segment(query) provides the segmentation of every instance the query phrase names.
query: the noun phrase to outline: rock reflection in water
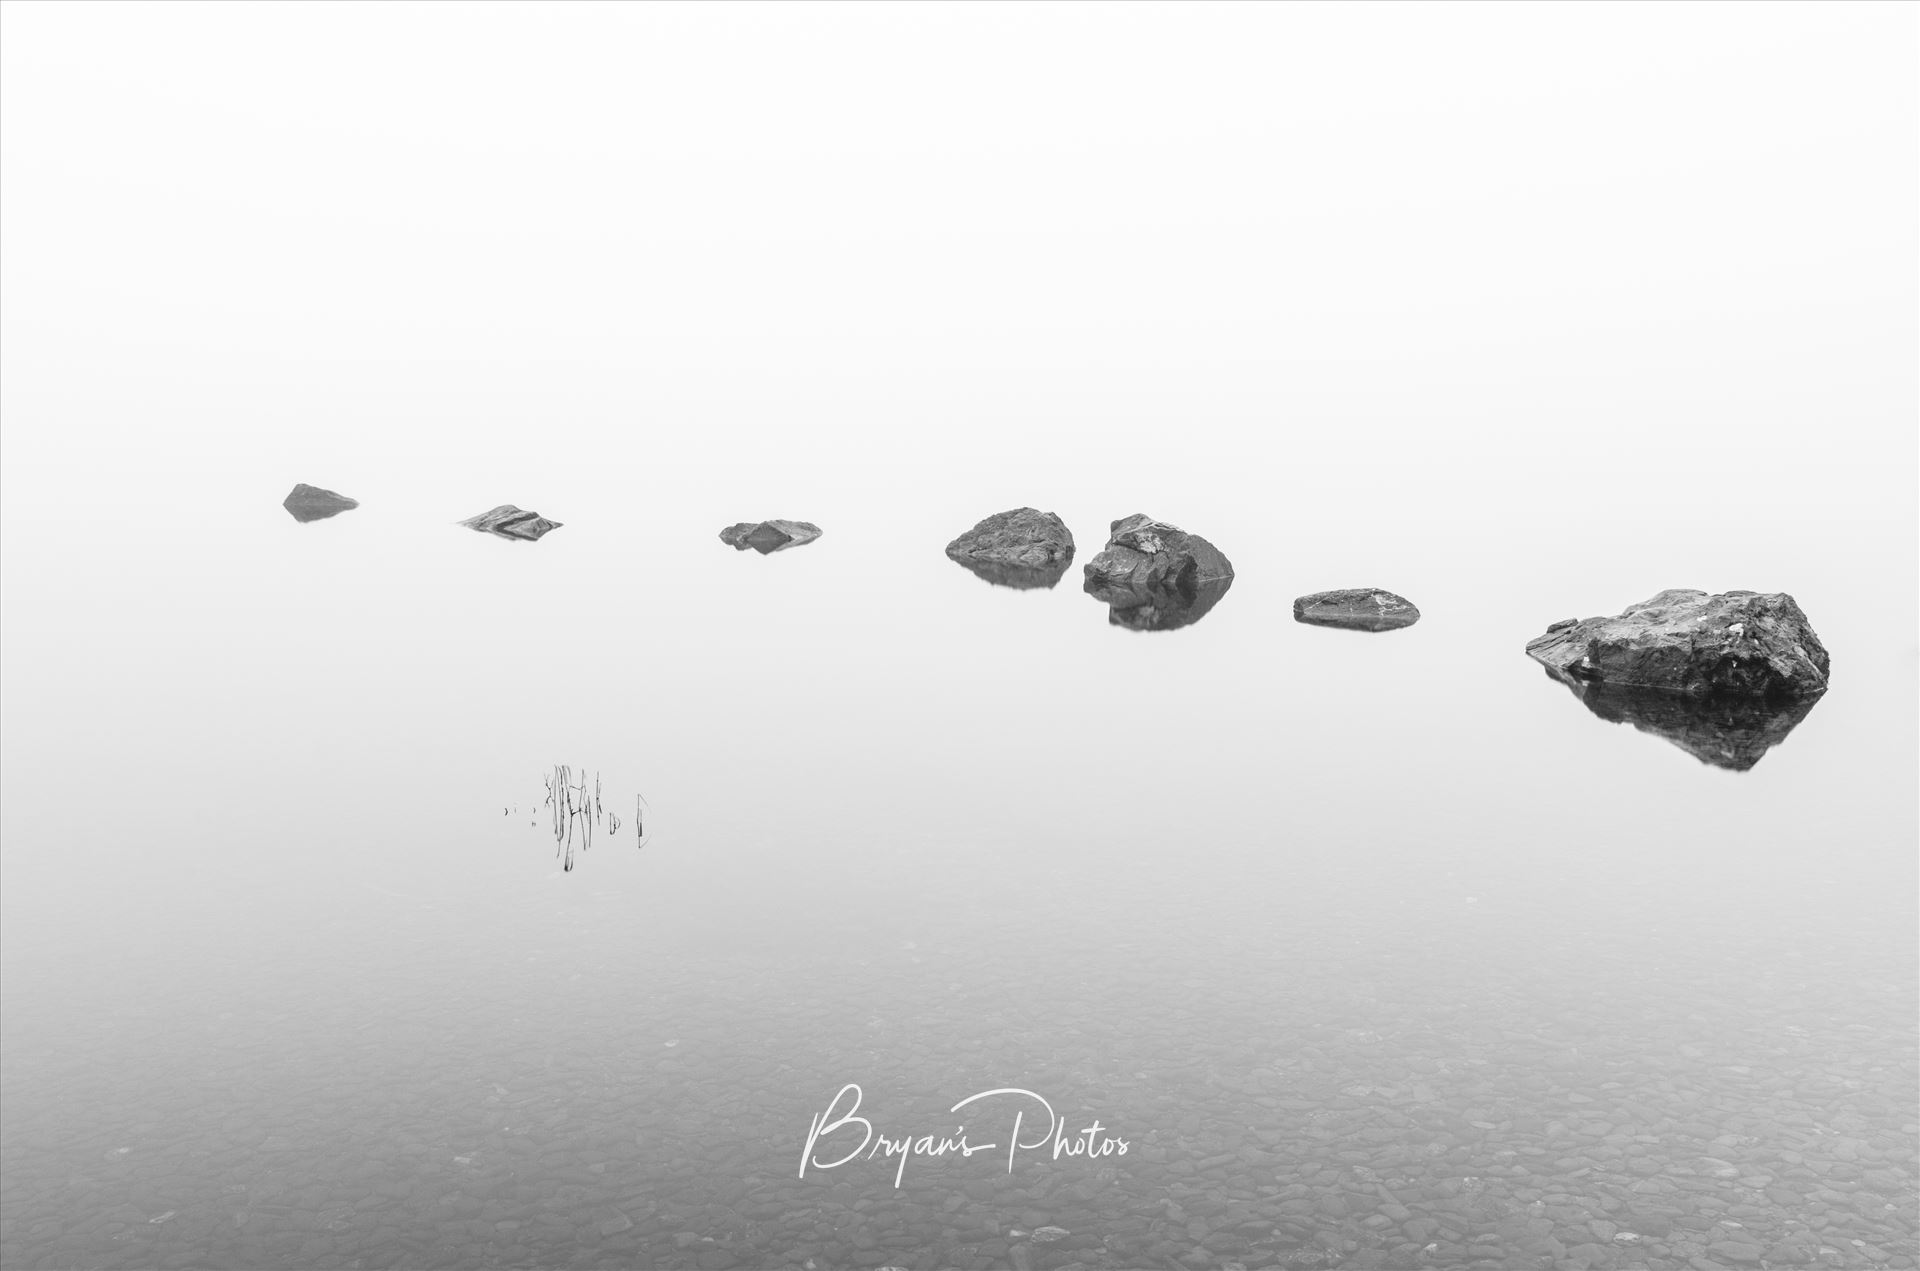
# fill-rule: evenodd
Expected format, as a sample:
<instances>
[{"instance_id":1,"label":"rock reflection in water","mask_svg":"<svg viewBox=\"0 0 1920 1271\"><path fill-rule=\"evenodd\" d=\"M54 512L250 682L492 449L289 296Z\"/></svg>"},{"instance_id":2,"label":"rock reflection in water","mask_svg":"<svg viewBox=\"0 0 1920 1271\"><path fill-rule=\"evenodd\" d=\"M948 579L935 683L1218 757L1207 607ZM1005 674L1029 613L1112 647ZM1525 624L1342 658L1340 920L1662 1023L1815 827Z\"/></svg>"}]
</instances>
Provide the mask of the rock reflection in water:
<instances>
[{"instance_id":1,"label":"rock reflection in water","mask_svg":"<svg viewBox=\"0 0 1920 1271\"><path fill-rule=\"evenodd\" d=\"M590 789L584 770L577 777L569 765L557 765L543 779L546 788L545 805L549 810L556 855L562 861L562 869L569 872L574 868L576 847L582 854L591 847L596 832L603 832L610 837L618 837L623 824L620 817L605 807L601 775L594 773ZM638 848L643 848L647 841L644 817L646 803L637 793L632 826Z\"/></svg>"},{"instance_id":2,"label":"rock reflection in water","mask_svg":"<svg viewBox=\"0 0 1920 1271\"><path fill-rule=\"evenodd\" d=\"M1190 625L1204 616L1231 587L1231 577L1197 582L1189 573L1141 588L1099 586L1090 580L1084 590L1110 606L1110 624L1136 630L1170 630Z\"/></svg>"},{"instance_id":3,"label":"rock reflection in water","mask_svg":"<svg viewBox=\"0 0 1920 1271\"><path fill-rule=\"evenodd\" d=\"M1751 770L1770 749L1784 741L1820 699L1815 697L1781 698L1726 691L1702 696L1607 684L1548 670L1548 678L1565 685L1595 715L1610 722L1631 724L1636 729L1663 738L1706 764L1736 771Z\"/></svg>"},{"instance_id":4,"label":"rock reflection in water","mask_svg":"<svg viewBox=\"0 0 1920 1271\"><path fill-rule=\"evenodd\" d=\"M1071 565L1071 560L1061 560L1041 567L1027 567L968 557L952 557L955 562L990 584L1018 589L1050 589L1059 583Z\"/></svg>"}]
</instances>

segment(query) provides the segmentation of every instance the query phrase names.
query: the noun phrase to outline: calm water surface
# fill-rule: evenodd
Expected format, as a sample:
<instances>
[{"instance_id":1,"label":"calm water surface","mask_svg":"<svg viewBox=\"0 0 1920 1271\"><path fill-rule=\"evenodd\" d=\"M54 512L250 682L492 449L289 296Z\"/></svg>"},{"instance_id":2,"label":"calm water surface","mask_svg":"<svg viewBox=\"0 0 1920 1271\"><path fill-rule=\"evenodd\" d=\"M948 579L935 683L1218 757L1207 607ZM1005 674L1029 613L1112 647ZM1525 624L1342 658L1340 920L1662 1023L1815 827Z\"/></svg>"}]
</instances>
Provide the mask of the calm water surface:
<instances>
[{"instance_id":1,"label":"calm water surface","mask_svg":"<svg viewBox=\"0 0 1920 1271\"><path fill-rule=\"evenodd\" d=\"M1690 1257L1865 1265L1910 1256L1913 1235L1914 839L1911 629L1851 600L1868 579L1774 541L1672 551L1663 529L1562 570L1549 547L1455 523L1450 543L1408 531L1453 503L1405 468L1381 474L1393 517L1355 516L1341 488L1270 498L1262 481L1212 476L1143 508L1214 538L1241 574L1202 622L1174 633L1124 631L1070 577L1052 592L992 588L942 557L944 540L1030 488L977 464L985 498L828 488L803 506L728 498L718 460L693 489L641 497L602 477L404 495L398 477L297 473L364 498L360 510L302 526L276 505L290 481L181 480L192 532L157 536L141 500L83 506L53 542L10 543L5 915L7 1262L36 1266L1032 1266L1682 1265ZM1692 584L1793 589L1835 654L1834 689L1749 773L1715 769L1658 737L1595 718L1520 652L1544 624ZM851 1082L876 1135L992 1143L1000 1150L800 1168L810 1126ZM1294 594L1351 583L1395 588L1424 609L1415 628L1372 636L1293 623ZM1065 515L1087 558L1131 502L1116 471L1062 475L1028 498ZM623 819L560 867L544 780L565 762ZM720 545L718 527L759 513L818 519L820 542L766 557ZM501 541L449 523L510 497L566 523L538 545ZM1026 1089L1107 1154L1053 1153L1039 1103L1011 1094L953 1113L969 1094ZM822 1164L858 1147L852 1123L815 1145Z\"/></svg>"},{"instance_id":2,"label":"calm water surface","mask_svg":"<svg viewBox=\"0 0 1920 1271\"><path fill-rule=\"evenodd\" d=\"M8 6L0 86L4 462L0 462L0 1263L12 1268L931 1268L1910 1267L1916 1265L1916 646L1914 12L1910 6L733 6ZM1748 772L1711 765L1659 735L1598 717L1522 652L1554 620L1615 612L1671 586L1792 592L1833 654L1832 690ZM1194 626L1134 633L1078 588L1111 520L1140 511L1209 537L1239 574ZM1029 504L1064 516L1080 558L1056 590L993 588L941 553L980 517ZM1296 624L1294 597L1349 586L1392 589L1423 611L1408 630L1370 635ZM543 784L560 764L599 789L607 818L563 869ZM720 528L765 517L817 521L820 541L769 557L727 549ZM475 534L455 523L508 501L565 523L535 545ZM295 481L341 490L361 508L303 525L279 506Z\"/></svg>"}]
</instances>

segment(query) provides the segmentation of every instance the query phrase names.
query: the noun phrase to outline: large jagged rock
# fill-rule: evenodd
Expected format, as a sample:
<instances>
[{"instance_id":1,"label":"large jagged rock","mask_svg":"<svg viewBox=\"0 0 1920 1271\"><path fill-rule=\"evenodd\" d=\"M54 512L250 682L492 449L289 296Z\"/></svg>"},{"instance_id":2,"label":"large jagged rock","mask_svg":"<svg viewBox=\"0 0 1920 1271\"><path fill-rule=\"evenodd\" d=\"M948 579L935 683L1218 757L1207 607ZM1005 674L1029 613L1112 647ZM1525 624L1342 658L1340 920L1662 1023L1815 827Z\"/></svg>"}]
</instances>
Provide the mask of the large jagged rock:
<instances>
[{"instance_id":1,"label":"large jagged rock","mask_svg":"<svg viewBox=\"0 0 1920 1271\"><path fill-rule=\"evenodd\" d=\"M1827 689L1830 657L1791 595L1738 590L1716 595L1690 589L1668 589L1616 616L1560 621L1527 643L1526 653L1566 679L1695 695L1734 693L1781 698L1819 695Z\"/></svg>"},{"instance_id":2,"label":"large jagged rock","mask_svg":"<svg viewBox=\"0 0 1920 1271\"><path fill-rule=\"evenodd\" d=\"M1296 620L1307 624L1373 632L1393 630L1410 626L1419 620L1420 612L1410 601L1393 593L1378 589L1364 588L1327 591L1297 598L1292 606Z\"/></svg>"},{"instance_id":3,"label":"large jagged rock","mask_svg":"<svg viewBox=\"0 0 1920 1271\"><path fill-rule=\"evenodd\" d=\"M475 530L524 541L535 541L554 529L560 528L562 524L509 504L499 506L459 523Z\"/></svg>"},{"instance_id":4,"label":"large jagged rock","mask_svg":"<svg viewBox=\"0 0 1920 1271\"><path fill-rule=\"evenodd\" d=\"M1017 588L1049 588L1057 584L1070 564L1076 548L1071 533L1057 515L1025 507L988 516L946 546L946 555L990 583Z\"/></svg>"},{"instance_id":5,"label":"large jagged rock","mask_svg":"<svg viewBox=\"0 0 1920 1271\"><path fill-rule=\"evenodd\" d=\"M334 491L297 482L282 505L297 521L305 523L327 518L359 506L357 500L339 494Z\"/></svg>"},{"instance_id":6,"label":"large jagged rock","mask_svg":"<svg viewBox=\"0 0 1920 1271\"><path fill-rule=\"evenodd\" d=\"M812 523L781 519L776 519L753 523L738 523L721 530L719 538L740 552L752 548L763 555L810 543L821 536L822 530Z\"/></svg>"},{"instance_id":7,"label":"large jagged rock","mask_svg":"<svg viewBox=\"0 0 1920 1271\"><path fill-rule=\"evenodd\" d=\"M1230 587L1234 572L1228 558L1206 539L1140 513L1112 522L1108 543L1084 568L1086 592L1110 606L1110 622L1137 630L1164 630L1190 625L1208 612Z\"/></svg>"},{"instance_id":8,"label":"large jagged rock","mask_svg":"<svg viewBox=\"0 0 1920 1271\"><path fill-rule=\"evenodd\" d=\"M1547 677L1565 685L1594 715L1609 722L1630 724L1636 729L1664 739L1708 765L1739 771L1750 769L1772 748L1780 744L1820 700L1819 694L1784 698L1728 690L1692 695L1581 679L1547 667Z\"/></svg>"}]
</instances>

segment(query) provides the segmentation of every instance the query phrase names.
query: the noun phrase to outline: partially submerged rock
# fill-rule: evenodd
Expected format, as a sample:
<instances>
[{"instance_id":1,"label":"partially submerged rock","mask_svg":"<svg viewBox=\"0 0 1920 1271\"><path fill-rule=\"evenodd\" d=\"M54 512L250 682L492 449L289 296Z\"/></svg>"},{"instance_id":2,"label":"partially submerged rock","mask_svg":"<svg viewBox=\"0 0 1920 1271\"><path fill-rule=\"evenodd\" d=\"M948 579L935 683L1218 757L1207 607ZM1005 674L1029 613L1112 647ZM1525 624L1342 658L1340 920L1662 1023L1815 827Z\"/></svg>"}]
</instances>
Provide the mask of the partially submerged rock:
<instances>
[{"instance_id":1,"label":"partially submerged rock","mask_svg":"<svg viewBox=\"0 0 1920 1271\"><path fill-rule=\"evenodd\" d=\"M1293 610L1296 621L1314 625L1375 632L1404 628L1418 622L1420 611L1409 601L1393 593L1376 588L1332 590L1301 597L1294 601Z\"/></svg>"},{"instance_id":2,"label":"partially submerged rock","mask_svg":"<svg viewBox=\"0 0 1920 1271\"><path fill-rule=\"evenodd\" d=\"M822 536L821 528L811 523L781 519L752 523L738 523L720 531L720 539L741 552L750 548L764 555L809 543Z\"/></svg>"},{"instance_id":3,"label":"partially submerged rock","mask_svg":"<svg viewBox=\"0 0 1920 1271\"><path fill-rule=\"evenodd\" d=\"M334 491L297 482L282 505L297 521L305 523L327 518L359 506L357 500L339 494Z\"/></svg>"},{"instance_id":4,"label":"partially submerged rock","mask_svg":"<svg viewBox=\"0 0 1920 1271\"><path fill-rule=\"evenodd\" d=\"M1665 739L1704 763L1740 772L1751 768L1772 748L1780 744L1821 699L1818 695L1783 698L1727 690L1694 695L1616 685L1573 677L1548 667L1548 677L1565 685L1595 715L1610 722L1631 724L1635 729Z\"/></svg>"},{"instance_id":5,"label":"partially submerged rock","mask_svg":"<svg viewBox=\"0 0 1920 1271\"><path fill-rule=\"evenodd\" d=\"M1017 588L1049 588L1058 583L1070 564L1076 548L1070 532L1058 516L1027 507L990 515L947 545L945 554L990 583Z\"/></svg>"},{"instance_id":6,"label":"partially submerged rock","mask_svg":"<svg viewBox=\"0 0 1920 1271\"><path fill-rule=\"evenodd\" d=\"M1526 653L1565 679L1702 696L1729 693L1781 698L1819 695L1827 688L1830 657L1791 595L1738 590L1716 595L1689 589L1668 589L1616 616L1558 621L1526 644Z\"/></svg>"},{"instance_id":7,"label":"partially submerged rock","mask_svg":"<svg viewBox=\"0 0 1920 1271\"><path fill-rule=\"evenodd\" d=\"M528 541L537 540L552 530L560 528L562 524L509 504L498 506L484 513L460 522L463 526L504 537Z\"/></svg>"},{"instance_id":8,"label":"partially submerged rock","mask_svg":"<svg viewBox=\"0 0 1920 1271\"><path fill-rule=\"evenodd\" d=\"M1188 625L1205 615L1229 589L1234 573L1228 558L1206 539L1140 513L1112 522L1109 542L1084 568L1086 592L1110 606L1110 622L1137 630L1164 630Z\"/></svg>"}]
</instances>

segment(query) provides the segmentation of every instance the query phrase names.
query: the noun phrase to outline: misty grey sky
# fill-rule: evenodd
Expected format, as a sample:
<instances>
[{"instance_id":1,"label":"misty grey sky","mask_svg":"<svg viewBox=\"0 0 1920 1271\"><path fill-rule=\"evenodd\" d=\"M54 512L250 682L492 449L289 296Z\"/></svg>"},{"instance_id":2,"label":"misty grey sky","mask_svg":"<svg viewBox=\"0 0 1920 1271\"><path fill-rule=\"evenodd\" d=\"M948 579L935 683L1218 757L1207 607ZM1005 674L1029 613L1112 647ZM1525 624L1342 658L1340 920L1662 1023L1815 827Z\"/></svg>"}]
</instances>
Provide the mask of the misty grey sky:
<instances>
[{"instance_id":1,"label":"misty grey sky","mask_svg":"<svg viewBox=\"0 0 1920 1271\"><path fill-rule=\"evenodd\" d=\"M1500 458L1447 473L1476 491L1543 482L1570 462L1636 482L1724 474L1797 486L1797 514L1845 519L1914 504L1914 9L1901 5L72 5L8 4L4 86L7 505L20 516L60 500L42 465L86 456L147 464L204 444L195 466L392 458L514 472L526 483L642 426L655 468L725 461L734 489L890 479L934 450L1010 451L1057 468L1177 430L1242 462L1341 460L1355 441L1388 484L1428 479L1462 441L1495 443ZM1808 463L1849 468L1848 480L1807 488Z\"/></svg>"}]
</instances>

